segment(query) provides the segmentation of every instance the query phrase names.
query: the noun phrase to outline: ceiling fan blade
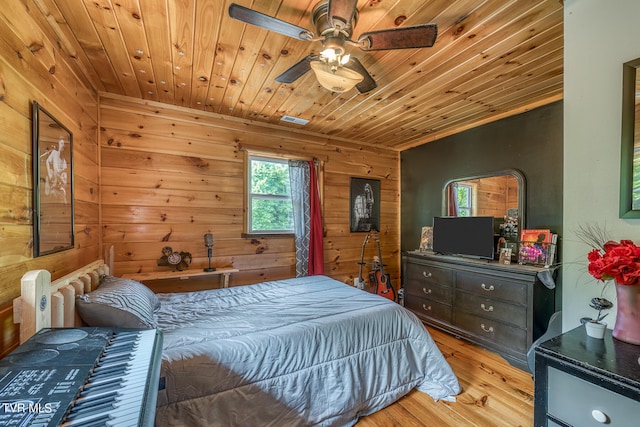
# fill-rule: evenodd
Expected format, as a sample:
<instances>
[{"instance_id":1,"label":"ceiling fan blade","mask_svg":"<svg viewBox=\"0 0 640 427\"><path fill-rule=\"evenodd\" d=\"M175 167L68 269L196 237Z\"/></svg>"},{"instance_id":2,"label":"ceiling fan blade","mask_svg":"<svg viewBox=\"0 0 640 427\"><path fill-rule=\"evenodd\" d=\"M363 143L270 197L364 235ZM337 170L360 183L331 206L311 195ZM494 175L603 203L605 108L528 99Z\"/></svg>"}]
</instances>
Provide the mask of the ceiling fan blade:
<instances>
[{"instance_id":1,"label":"ceiling fan blade","mask_svg":"<svg viewBox=\"0 0 640 427\"><path fill-rule=\"evenodd\" d=\"M361 34L357 41L363 51L387 50L392 49L417 48L430 47L435 43L437 35L437 24L430 23L415 26L390 29L368 32Z\"/></svg>"},{"instance_id":2,"label":"ceiling fan blade","mask_svg":"<svg viewBox=\"0 0 640 427\"><path fill-rule=\"evenodd\" d=\"M289 23L268 15L256 11L234 3L229 6L228 14L231 18L253 25L297 39L308 41L314 38L313 34L308 30Z\"/></svg>"},{"instance_id":3,"label":"ceiling fan blade","mask_svg":"<svg viewBox=\"0 0 640 427\"><path fill-rule=\"evenodd\" d=\"M350 60L349 60L345 66L346 67L362 75L364 79L356 85L357 90L361 93L365 93L371 91L377 87L377 83L370 75L365 68L357 58L351 56Z\"/></svg>"},{"instance_id":4,"label":"ceiling fan blade","mask_svg":"<svg viewBox=\"0 0 640 427\"><path fill-rule=\"evenodd\" d=\"M342 29L350 25L354 16L356 10L357 0L329 0L328 5L328 11L327 15L330 23L335 28Z\"/></svg>"},{"instance_id":5,"label":"ceiling fan blade","mask_svg":"<svg viewBox=\"0 0 640 427\"><path fill-rule=\"evenodd\" d=\"M298 62L276 78L275 80L280 83L292 83L305 74L311 69L310 64L311 61L317 59L317 55L309 55Z\"/></svg>"}]
</instances>

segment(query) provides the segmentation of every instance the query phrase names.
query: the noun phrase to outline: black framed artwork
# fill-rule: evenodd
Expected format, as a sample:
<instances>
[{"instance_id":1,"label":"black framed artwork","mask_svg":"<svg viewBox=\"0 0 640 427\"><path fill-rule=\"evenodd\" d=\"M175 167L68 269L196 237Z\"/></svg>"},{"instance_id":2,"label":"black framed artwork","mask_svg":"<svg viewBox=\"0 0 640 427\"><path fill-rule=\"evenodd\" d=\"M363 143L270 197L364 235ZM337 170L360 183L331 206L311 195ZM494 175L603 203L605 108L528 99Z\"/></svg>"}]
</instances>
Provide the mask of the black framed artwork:
<instances>
[{"instance_id":1,"label":"black framed artwork","mask_svg":"<svg viewBox=\"0 0 640 427\"><path fill-rule=\"evenodd\" d=\"M350 232L368 232L372 230L380 231L380 180L352 177L350 184Z\"/></svg>"},{"instance_id":2,"label":"black framed artwork","mask_svg":"<svg viewBox=\"0 0 640 427\"><path fill-rule=\"evenodd\" d=\"M32 114L33 161L33 204L34 208L33 219L34 234L33 241L34 257L74 248L74 214L72 132L34 100Z\"/></svg>"}]
</instances>

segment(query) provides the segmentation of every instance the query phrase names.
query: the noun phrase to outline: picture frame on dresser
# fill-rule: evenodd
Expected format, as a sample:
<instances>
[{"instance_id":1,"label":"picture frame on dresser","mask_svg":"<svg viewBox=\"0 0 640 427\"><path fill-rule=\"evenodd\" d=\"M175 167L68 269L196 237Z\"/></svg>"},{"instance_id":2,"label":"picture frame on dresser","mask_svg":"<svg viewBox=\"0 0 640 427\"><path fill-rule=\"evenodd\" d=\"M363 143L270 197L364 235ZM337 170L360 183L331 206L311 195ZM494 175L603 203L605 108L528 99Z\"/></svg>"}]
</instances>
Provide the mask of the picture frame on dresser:
<instances>
[{"instance_id":1,"label":"picture frame on dresser","mask_svg":"<svg viewBox=\"0 0 640 427\"><path fill-rule=\"evenodd\" d=\"M421 236L419 250L425 252L433 250L433 226L423 226L421 232Z\"/></svg>"},{"instance_id":2,"label":"picture frame on dresser","mask_svg":"<svg viewBox=\"0 0 640 427\"><path fill-rule=\"evenodd\" d=\"M70 249L74 247L74 190L73 167L73 133L35 100L32 105L33 193L33 243L34 257L45 255Z\"/></svg>"},{"instance_id":3,"label":"picture frame on dresser","mask_svg":"<svg viewBox=\"0 0 640 427\"><path fill-rule=\"evenodd\" d=\"M500 264L507 265L511 264L512 249L511 248L503 247L504 248L500 248L499 261Z\"/></svg>"},{"instance_id":4,"label":"picture frame on dresser","mask_svg":"<svg viewBox=\"0 0 640 427\"><path fill-rule=\"evenodd\" d=\"M350 232L369 232L372 230L380 231L380 180L354 177L351 177L350 184Z\"/></svg>"}]
</instances>

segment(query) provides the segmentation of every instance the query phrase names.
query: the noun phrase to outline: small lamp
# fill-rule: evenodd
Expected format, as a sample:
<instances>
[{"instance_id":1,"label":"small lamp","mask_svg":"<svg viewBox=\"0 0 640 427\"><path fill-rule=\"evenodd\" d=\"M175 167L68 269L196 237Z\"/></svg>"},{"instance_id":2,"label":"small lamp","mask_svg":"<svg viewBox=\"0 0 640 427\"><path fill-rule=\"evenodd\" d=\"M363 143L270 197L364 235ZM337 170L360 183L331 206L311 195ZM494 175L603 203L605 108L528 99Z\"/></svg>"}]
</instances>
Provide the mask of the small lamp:
<instances>
[{"instance_id":1,"label":"small lamp","mask_svg":"<svg viewBox=\"0 0 640 427\"><path fill-rule=\"evenodd\" d=\"M207 248L208 246L208 268L203 269L206 272L211 272L217 270L211 266L212 248L214 244L214 241L213 234L207 232L204 236L204 243Z\"/></svg>"}]
</instances>

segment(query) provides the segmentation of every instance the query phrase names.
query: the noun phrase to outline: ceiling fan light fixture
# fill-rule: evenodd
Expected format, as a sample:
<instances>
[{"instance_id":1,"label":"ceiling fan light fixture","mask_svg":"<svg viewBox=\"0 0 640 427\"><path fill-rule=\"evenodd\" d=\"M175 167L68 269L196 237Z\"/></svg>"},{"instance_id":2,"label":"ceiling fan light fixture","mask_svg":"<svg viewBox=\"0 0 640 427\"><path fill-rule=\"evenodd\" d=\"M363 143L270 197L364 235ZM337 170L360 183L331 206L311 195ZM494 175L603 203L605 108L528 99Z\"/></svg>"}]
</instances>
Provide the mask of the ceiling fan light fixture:
<instances>
[{"instance_id":1,"label":"ceiling fan light fixture","mask_svg":"<svg viewBox=\"0 0 640 427\"><path fill-rule=\"evenodd\" d=\"M433 46L437 36L437 24L431 23L404 27L399 25L404 23L406 16L401 14L395 20L396 27L361 33L359 38L355 41L351 38L358 19L357 0L318 0L311 12L311 19L316 35L304 28L249 8L233 3L229 5L228 14L233 19L296 39L313 42L322 41L322 54L312 53L302 59L274 79L277 83L291 84L312 69L318 81L325 88L333 92L345 92L356 87L360 93L366 93L378 87L376 82L357 58L349 58L346 52L345 46L358 47L364 51L374 51L398 49L414 49Z\"/></svg>"},{"instance_id":2,"label":"ceiling fan light fixture","mask_svg":"<svg viewBox=\"0 0 640 427\"><path fill-rule=\"evenodd\" d=\"M320 56L330 62L331 62L335 61L338 56L338 55L335 49L331 48L325 48L320 54Z\"/></svg>"},{"instance_id":3,"label":"ceiling fan light fixture","mask_svg":"<svg viewBox=\"0 0 640 427\"><path fill-rule=\"evenodd\" d=\"M362 75L354 71L344 67L334 67L322 61L313 61L310 65L319 83L325 88L330 91L340 93L348 91L354 87L364 79Z\"/></svg>"}]
</instances>

